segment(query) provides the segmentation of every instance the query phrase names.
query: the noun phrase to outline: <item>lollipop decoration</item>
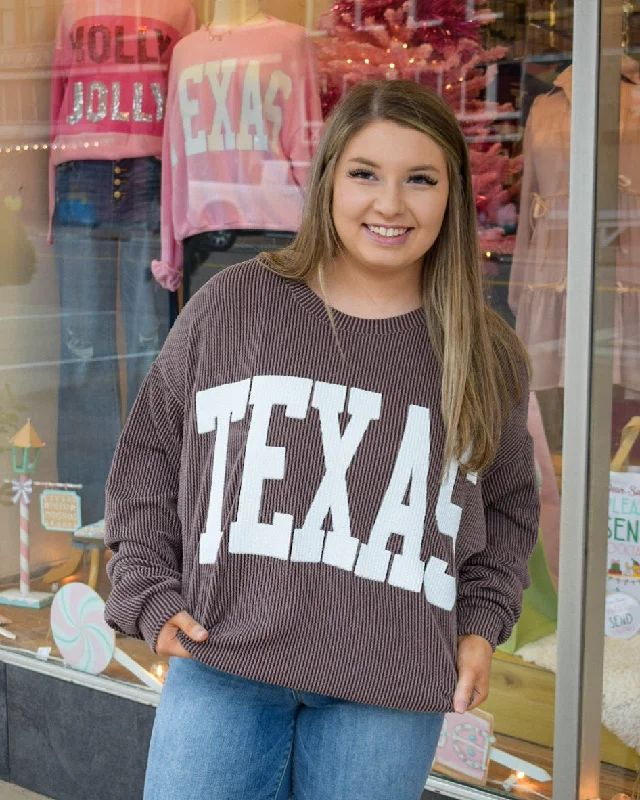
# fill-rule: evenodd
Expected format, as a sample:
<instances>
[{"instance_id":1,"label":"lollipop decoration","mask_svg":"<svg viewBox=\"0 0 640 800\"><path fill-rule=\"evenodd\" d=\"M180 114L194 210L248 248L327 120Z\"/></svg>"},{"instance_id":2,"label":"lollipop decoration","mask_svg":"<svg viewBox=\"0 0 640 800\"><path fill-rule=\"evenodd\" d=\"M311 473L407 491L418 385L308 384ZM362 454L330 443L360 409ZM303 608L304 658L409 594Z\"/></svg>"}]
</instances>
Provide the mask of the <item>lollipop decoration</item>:
<instances>
[{"instance_id":1,"label":"lollipop decoration","mask_svg":"<svg viewBox=\"0 0 640 800\"><path fill-rule=\"evenodd\" d=\"M77 670L96 675L104 671L113 658L152 690L160 692L163 684L139 664L115 645L115 632L106 625L104 617L105 604L100 596L90 587L81 583L70 583L61 588L55 596L51 610L51 627L55 642L67 664Z\"/></svg>"}]
</instances>

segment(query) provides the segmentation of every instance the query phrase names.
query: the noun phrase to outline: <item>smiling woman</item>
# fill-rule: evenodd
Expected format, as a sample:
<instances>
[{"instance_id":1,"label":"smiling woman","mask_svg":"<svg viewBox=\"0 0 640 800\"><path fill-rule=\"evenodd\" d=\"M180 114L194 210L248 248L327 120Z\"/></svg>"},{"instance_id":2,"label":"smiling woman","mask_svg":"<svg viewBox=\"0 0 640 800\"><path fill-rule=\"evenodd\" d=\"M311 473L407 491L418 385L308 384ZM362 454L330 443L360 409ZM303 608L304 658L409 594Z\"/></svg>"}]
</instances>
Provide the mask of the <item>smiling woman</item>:
<instances>
[{"instance_id":1,"label":"smiling woman","mask_svg":"<svg viewBox=\"0 0 640 800\"><path fill-rule=\"evenodd\" d=\"M505 322L486 304L483 293L476 208L468 149L460 126L450 108L434 91L410 81L382 81L362 84L352 90L331 115L312 164L303 219L297 238L289 247L268 255L271 268L284 277L306 281L330 308L360 317L390 317L423 306L430 338L442 368L442 407L447 434L445 464L456 458L472 470L485 469L494 459L501 431L515 403L522 401L529 362L526 350Z\"/></svg>"},{"instance_id":2,"label":"smiling woman","mask_svg":"<svg viewBox=\"0 0 640 800\"><path fill-rule=\"evenodd\" d=\"M439 235L448 201L449 187L446 158L441 148L429 137L419 131L388 121L372 122L352 137L337 165L333 196L333 221L344 250L326 266L326 277L329 304L340 310L359 316L391 316L415 309L422 304L422 268L424 256Z\"/></svg>"},{"instance_id":3,"label":"smiling woman","mask_svg":"<svg viewBox=\"0 0 640 800\"><path fill-rule=\"evenodd\" d=\"M492 649L506 640L519 616L529 557L537 536L538 500L531 438L527 430L526 356L514 335L485 304L481 286L476 215L466 144L454 116L435 93L400 81L359 85L335 110L314 157L302 225L291 247L231 267L208 282L181 313L126 424L107 485L106 541L115 554L108 565L113 587L105 615L113 628L148 640L158 653L174 657L162 696L150 748L145 799L275 797L418 800L434 756L445 712L472 710L487 698ZM171 533L156 539L158 527Z\"/></svg>"}]
</instances>

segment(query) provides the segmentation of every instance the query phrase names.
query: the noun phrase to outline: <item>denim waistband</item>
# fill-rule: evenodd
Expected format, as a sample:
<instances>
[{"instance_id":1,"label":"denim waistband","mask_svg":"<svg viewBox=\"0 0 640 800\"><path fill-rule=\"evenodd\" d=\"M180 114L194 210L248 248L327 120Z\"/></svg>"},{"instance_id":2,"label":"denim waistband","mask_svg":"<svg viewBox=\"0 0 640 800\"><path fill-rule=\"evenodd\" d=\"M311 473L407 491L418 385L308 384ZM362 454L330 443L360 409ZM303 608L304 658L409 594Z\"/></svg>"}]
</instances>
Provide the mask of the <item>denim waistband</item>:
<instances>
[{"instance_id":1,"label":"denim waistband","mask_svg":"<svg viewBox=\"0 0 640 800\"><path fill-rule=\"evenodd\" d=\"M160 220L161 162L153 156L115 161L87 160L73 160L56 166L56 201L53 221L54 227L77 226L94 228L126 230L139 229L152 232L160 232Z\"/></svg>"}]
</instances>

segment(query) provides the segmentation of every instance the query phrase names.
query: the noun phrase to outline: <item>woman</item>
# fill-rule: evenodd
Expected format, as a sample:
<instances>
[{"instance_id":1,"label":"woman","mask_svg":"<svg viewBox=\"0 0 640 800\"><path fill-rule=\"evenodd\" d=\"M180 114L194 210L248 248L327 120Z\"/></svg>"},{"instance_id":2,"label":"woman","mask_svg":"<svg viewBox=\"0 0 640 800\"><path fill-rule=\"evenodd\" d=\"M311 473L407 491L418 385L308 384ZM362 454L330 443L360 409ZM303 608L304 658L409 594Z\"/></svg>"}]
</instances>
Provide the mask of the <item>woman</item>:
<instances>
[{"instance_id":1,"label":"woman","mask_svg":"<svg viewBox=\"0 0 640 800\"><path fill-rule=\"evenodd\" d=\"M312 166L305 215L296 241L286 249L228 269L210 281L185 308L147 378L118 446L107 490L107 544L116 553L108 566L113 587L106 618L117 631L146 639L158 654L173 656L157 715L148 763L145 798L304 800L418 800L436 749L444 713L474 708L487 697L492 649L507 638L520 612L527 560L536 540L538 507L532 444L526 429L527 358L516 337L483 301L474 199L466 144L454 116L436 94L411 82L361 84L332 114Z\"/></svg>"}]
</instances>

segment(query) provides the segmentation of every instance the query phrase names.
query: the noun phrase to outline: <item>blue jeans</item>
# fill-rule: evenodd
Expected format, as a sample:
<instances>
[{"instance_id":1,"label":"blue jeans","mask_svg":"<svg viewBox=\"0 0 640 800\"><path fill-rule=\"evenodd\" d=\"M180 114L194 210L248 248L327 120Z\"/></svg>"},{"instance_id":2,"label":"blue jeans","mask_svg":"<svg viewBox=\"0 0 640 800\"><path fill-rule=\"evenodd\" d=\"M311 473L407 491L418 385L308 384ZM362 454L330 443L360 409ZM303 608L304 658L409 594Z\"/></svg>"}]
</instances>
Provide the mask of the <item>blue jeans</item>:
<instances>
[{"instance_id":1,"label":"blue jeans","mask_svg":"<svg viewBox=\"0 0 640 800\"><path fill-rule=\"evenodd\" d=\"M61 330L61 356L58 425L58 480L83 484L82 497L83 521L92 523L104 515L104 487L123 420L167 334L169 319L168 295L151 276L151 260L160 256L160 162L152 157L120 161L72 161L56 167L56 202L53 225L54 247L60 292ZM124 345L119 354L116 342L118 289ZM126 386L121 387L120 378L126 376Z\"/></svg>"},{"instance_id":2,"label":"blue jeans","mask_svg":"<svg viewBox=\"0 0 640 800\"><path fill-rule=\"evenodd\" d=\"M223 673L194 660L172 658L155 720L147 767L144 800L327 800L419 800L433 761L444 715L402 711L354 703L312 693L296 691Z\"/></svg>"}]
</instances>

